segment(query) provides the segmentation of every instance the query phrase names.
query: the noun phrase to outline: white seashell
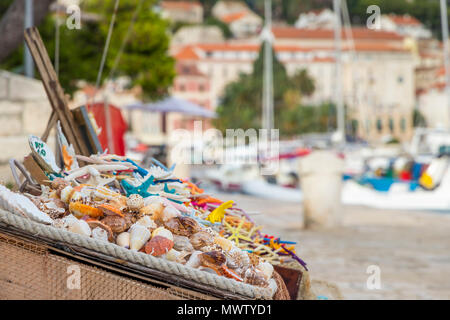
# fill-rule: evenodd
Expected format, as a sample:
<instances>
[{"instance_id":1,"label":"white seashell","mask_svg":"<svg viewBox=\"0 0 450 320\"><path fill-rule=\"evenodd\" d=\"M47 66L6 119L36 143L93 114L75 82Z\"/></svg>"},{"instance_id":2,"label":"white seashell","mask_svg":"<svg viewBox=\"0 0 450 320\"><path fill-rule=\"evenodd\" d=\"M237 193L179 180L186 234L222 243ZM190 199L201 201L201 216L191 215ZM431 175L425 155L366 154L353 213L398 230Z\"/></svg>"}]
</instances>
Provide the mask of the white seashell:
<instances>
[{"instance_id":1,"label":"white seashell","mask_svg":"<svg viewBox=\"0 0 450 320\"><path fill-rule=\"evenodd\" d=\"M121 232L117 237L116 241L117 245L118 245L125 248L129 249L130 247L130 233L128 232Z\"/></svg>"},{"instance_id":2,"label":"white seashell","mask_svg":"<svg viewBox=\"0 0 450 320\"><path fill-rule=\"evenodd\" d=\"M77 220L77 221L72 223L68 228L68 231L75 233L77 233L82 235L91 236L91 230L87 222L83 220Z\"/></svg>"},{"instance_id":3,"label":"white seashell","mask_svg":"<svg viewBox=\"0 0 450 320\"><path fill-rule=\"evenodd\" d=\"M148 216L145 216L141 218L135 223L150 229L154 229L158 227L157 226L155 222Z\"/></svg>"},{"instance_id":4,"label":"white seashell","mask_svg":"<svg viewBox=\"0 0 450 320\"><path fill-rule=\"evenodd\" d=\"M268 287L271 291L271 295L274 295L276 292L278 288L277 284L275 280L276 279L270 279L268 285Z\"/></svg>"},{"instance_id":5,"label":"white seashell","mask_svg":"<svg viewBox=\"0 0 450 320\"><path fill-rule=\"evenodd\" d=\"M168 230L163 227L160 227L156 229L152 232L152 238L158 235L159 236L165 237L170 240L173 241L174 241L174 238L172 233Z\"/></svg>"},{"instance_id":6,"label":"white seashell","mask_svg":"<svg viewBox=\"0 0 450 320\"><path fill-rule=\"evenodd\" d=\"M61 199L64 203L69 204L73 191L73 188L70 186L68 186L61 190L61 194L60 197Z\"/></svg>"},{"instance_id":7,"label":"white seashell","mask_svg":"<svg viewBox=\"0 0 450 320\"><path fill-rule=\"evenodd\" d=\"M24 215L35 221L42 223L48 224L52 224L53 220L45 213L38 209L34 203L27 197L17 193L11 191L7 188L0 184L0 206L5 209L19 215Z\"/></svg>"},{"instance_id":8,"label":"white seashell","mask_svg":"<svg viewBox=\"0 0 450 320\"><path fill-rule=\"evenodd\" d=\"M238 269L245 270L249 268L251 263L250 259L247 252L240 249L236 247L233 247L233 248L224 254L227 256L227 264L230 268L234 269Z\"/></svg>"},{"instance_id":9,"label":"white seashell","mask_svg":"<svg viewBox=\"0 0 450 320\"><path fill-rule=\"evenodd\" d=\"M74 224L77 223L78 219L73 215L72 214L68 215L62 219L63 222L65 227L68 228Z\"/></svg>"},{"instance_id":10,"label":"white seashell","mask_svg":"<svg viewBox=\"0 0 450 320\"><path fill-rule=\"evenodd\" d=\"M171 249L164 255L162 257L170 261L172 261L176 262L180 260L181 257L182 259L182 254L181 252L174 249Z\"/></svg>"},{"instance_id":11,"label":"white seashell","mask_svg":"<svg viewBox=\"0 0 450 320\"><path fill-rule=\"evenodd\" d=\"M151 235L149 230L145 227L139 224L134 224L130 229L130 249L133 250L137 251L141 249L150 238Z\"/></svg>"},{"instance_id":12,"label":"white seashell","mask_svg":"<svg viewBox=\"0 0 450 320\"><path fill-rule=\"evenodd\" d=\"M169 220L173 218L181 215L179 211L173 207L172 206L168 206L164 208L162 215L162 220L163 222L167 222Z\"/></svg>"},{"instance_id":13,"label":"white seashell","mask_svg":"<svg viewBox=\"0 0 450 320\"><path fill-rule=\"evenodd\" d=\"M258 266L256 268L262 271L267 280L271 279L274 270L273 265L267 262L260 262Z\"/></svg>"},{"instance_id":14,"label":"white seashell","mask_svg":"<svg viewBox=\"0 0 450 320\"><path fill-rule=\"evenodd\" d=\"M200 255L203 253L200 251L194 251L191 255L188 261L186 262L185 266L193 268L198 268L201 264Z\"/></svg>"},{"instance_id":15,"label":"white seashell","mask_svg":"<svg viewBox=\"0 0 450 320\"><path fill-rule=\"evenodd\" d=\"M97 227L92 230L92 238L102 241L109 242L108 239L108 233L103 229L99 227Z\"/></svg>"}]
</instances>

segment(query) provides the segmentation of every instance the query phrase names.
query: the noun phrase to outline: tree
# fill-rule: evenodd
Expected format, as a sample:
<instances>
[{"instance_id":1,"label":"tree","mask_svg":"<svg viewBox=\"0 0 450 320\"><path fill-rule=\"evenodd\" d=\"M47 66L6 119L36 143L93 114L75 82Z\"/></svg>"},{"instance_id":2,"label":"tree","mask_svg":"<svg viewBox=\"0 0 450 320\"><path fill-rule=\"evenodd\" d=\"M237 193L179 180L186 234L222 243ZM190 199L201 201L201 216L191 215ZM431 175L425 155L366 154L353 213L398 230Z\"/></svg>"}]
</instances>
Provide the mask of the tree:
<instances>
[{"instance_id":1,"label":"tree","mask_svg":"<svg viewBox=\"0 0 450 320\"><path fill-rule=\"evenodd\" d=\"M167 33L168 23L152 10L156 0L145 0L138 14L128 41L125 47L116 71L117 76L123 75L131 78L133 85L141 86L146 99L156 99L166 95L175 75L174 60L168 55L169 39ZM91 83L95 83L114 5L115 0L84 0L82 11L98 14L101 18L97 21L83 21L81 30L70 30L63 24L60 30L60 82L67 93L72 93L76 88L77 80L85 80ZM119 7L104 71L103 72L102 81L107 77L112 67L129 27L138 2L134 0L121 0ZM54 59L55 37L55 24L53 15L48 15L39 29L52 61ZM2 65L12 70L22 63L21 55L17 53Z\"/></svg>"},{"instance_id":2,"label":"tree","mask_svg":"<svg viewBox=\"0 0 450 320\"><path fill-rule=\"evenodd\" d=\"M262 106L263 74L264 47L262 45L259 55L253 66L253 74L241 74L238 80L228 85L225 90L221 103L217 109L219 117L215 120L215 124L218 129L224 131L228 128L241 128L245 130L252 128L256 129L261 128ZM306 71L302 71L292 78L289 77L283 64L276 58L276 54L273 52L274 103L275 123L275 127L280 129L280 134L287 136L298 134L301 130L299 123L301 120L299 116L301 107L301 96L310 94L314 91L313 81L308 75Z\"/></svg>"}]
</instances>

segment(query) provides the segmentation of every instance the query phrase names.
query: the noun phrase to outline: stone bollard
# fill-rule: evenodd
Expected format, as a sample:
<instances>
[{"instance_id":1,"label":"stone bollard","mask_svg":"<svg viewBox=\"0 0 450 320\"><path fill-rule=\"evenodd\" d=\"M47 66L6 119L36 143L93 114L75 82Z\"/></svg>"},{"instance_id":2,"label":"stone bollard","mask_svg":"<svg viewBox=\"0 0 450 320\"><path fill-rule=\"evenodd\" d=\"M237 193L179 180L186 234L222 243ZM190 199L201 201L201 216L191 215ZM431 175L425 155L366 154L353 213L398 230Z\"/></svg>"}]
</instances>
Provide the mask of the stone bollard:
<instances>
[{"instance_id":1,"label":"stone bollard","mask_svg":"<svg viewBox=\"0 0 450 320\"><path fill-rule=\"evenodd\" d=\"M304 220L305 228L324 227L324 228L336 226L340 223L342 176L344 165L344 161L338 157L334 152L326 151L315 151L302 159L299 165L299 173L301 188L303 194L304 216Z\"/></svg>"}]
</instances>

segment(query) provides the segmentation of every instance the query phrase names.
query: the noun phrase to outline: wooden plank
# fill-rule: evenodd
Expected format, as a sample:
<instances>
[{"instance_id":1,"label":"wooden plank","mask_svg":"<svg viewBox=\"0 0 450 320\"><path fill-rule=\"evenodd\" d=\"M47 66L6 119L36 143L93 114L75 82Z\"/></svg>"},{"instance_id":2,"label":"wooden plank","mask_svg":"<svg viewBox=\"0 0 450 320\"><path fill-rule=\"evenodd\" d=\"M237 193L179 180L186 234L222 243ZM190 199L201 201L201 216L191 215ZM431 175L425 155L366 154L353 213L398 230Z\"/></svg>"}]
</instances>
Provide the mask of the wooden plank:
<instances>
[{"instance_id":1,"label":"wooden plank","mask_svg":"<svg viewBox=\"0 0 450 320\"><path fill-rule=\"evenodd\" d=\"M40 73L43 84L52 107L61 123L61 127L69 142L74 146L76 153L88 156L90 155L89 151L83 140L80 132L78 126L76 126L71 112L69 108L62 88L58 80L57 76L41 38L39 32L36 27L25 29L25 39L31 54Z\"/></svg>"},{"instance_id":2,"label":"wooden plank","mask_svg":"<svg viewBox=\"0 0 450 320\"><path fill-rule=\"evenodd\" d=\"M89 118L88 112L85 106L81 106L72 110L75 120L82 130L81 130L85 135L86 144L88 145L89 151L93 154L103 153L103 150L97 135L95 131Z\"/></svg>"},{"instance_id":3,"label":"wooden plank","mask_svg":"<svg viewBox=\"0 0 450 320\"><path fill-rule=\"evenodd\" d=\"M34 159L32 155L30 154L24 158L23 164L31 176L39 185L43 185L50 186L50 182L47 180L49 180L42 169L37 163Z\"/></svg>"},{"instance_id":4,"label":"wooden plank","mask_svg":"<svg viewBox=\"0 0 450 320\"><path fill-rule=\"evenodd\" d=\"M56 112L53 110L52 112L46 128L43 135L41 136L41 140L45 142L47 141L49 135L52 128L55 127L56 124L58 119L57 116Z\"/></svg>"}]
</instances>

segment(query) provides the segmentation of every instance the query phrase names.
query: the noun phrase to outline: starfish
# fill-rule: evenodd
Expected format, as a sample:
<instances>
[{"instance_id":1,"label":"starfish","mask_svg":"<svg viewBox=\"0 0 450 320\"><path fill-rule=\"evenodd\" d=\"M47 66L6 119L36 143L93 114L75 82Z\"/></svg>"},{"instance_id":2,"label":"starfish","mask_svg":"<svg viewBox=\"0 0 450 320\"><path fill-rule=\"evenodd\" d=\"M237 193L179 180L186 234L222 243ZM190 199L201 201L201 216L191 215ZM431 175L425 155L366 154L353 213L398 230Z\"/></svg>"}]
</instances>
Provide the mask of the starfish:
<instances>
[{"instance_id":1,"label":"starfish","mask_svg":"<svg viewBox=\"0 0 450 320\"><path fill-rule=\"evenodd\" d=\"M239 240L244 240L252 242L252 239L245 235L241 234L241 229L245 221L245 217L239 224L236 228L233 227L225 221L223 221L226 228L230 233L231 231L231 236L228 237L228 240L232 241L233 239L238 247L239 245Z\"/></svg>"},{"instance_id":2,"label":"starfish","mask_svg":"<svg viewBox=\"0 0 450 320\"><path fill-rule=\"evenodd\" d=\"M148 191L149 186L154 184L154 178L155 177L151 176L140 185L136 187L124 180L121 181L122 186L126 192L127 196L134 194L138 194L142 196L144 198L157 195L158 194L153 194L148 192L147 189Z\"/></svg>"}]
</instances>

